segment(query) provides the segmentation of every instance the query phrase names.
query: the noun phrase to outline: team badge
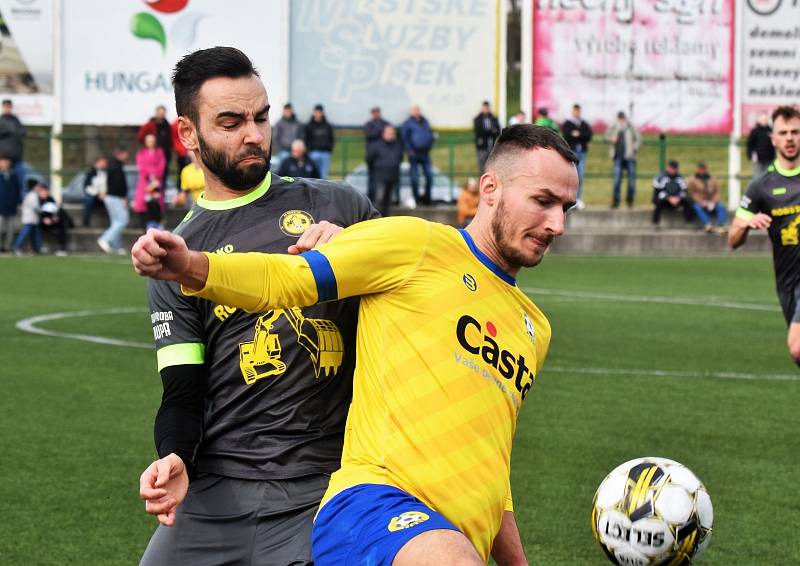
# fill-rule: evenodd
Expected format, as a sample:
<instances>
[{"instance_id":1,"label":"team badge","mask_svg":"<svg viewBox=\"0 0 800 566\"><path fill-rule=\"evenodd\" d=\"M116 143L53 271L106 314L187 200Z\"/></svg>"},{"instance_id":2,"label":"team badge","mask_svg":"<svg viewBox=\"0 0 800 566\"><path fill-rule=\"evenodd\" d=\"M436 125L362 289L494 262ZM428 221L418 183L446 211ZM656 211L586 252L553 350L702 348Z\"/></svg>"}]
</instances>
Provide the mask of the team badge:
<instances>
[{"instance_id":1,"label":"team badge","mask_svg":"<svg viewBox=\"0 0 800 566\"><path fill-rule=\"evenodd\" d=\"M528 335L531 342L535 344L535 328L532 322L527 313L523 313L523 319L525 330Z\"/></svg>"},{"instance_id":2,"label":"team badge","mask_svg":"<svg viewBox=\"0 0 800 566\"><path fill-rule=\"evenodd\" d=\"M462 279L464 284L469 290L473 292L477 290L477 282L475 278L470 274L464 274Z\"/></svg>"},{"instance_id":3,"label":"team badge","mask_svg":"<svg viewBox=\"0 0 800 566\"><path fill-rule=\"evenodd\" d=\"M309 226L314 223L313 217L307 212L299 210L291 210L284 213L279 220L279 225L282 232L288 236L297 237L304 233Z\"/></svg>"},{"instance_id":4,"label":"team badge","mask_svg":"<svg viewBox=\"0 0 800 566\"><path fill-rule=\"evenodd\" d=\"M418 511L412 512L405 512L396 517L392 518L387 527L390 532L394 532L412 527L426 521L430 518L426 513Z\"/></svg>"}]
</instances>

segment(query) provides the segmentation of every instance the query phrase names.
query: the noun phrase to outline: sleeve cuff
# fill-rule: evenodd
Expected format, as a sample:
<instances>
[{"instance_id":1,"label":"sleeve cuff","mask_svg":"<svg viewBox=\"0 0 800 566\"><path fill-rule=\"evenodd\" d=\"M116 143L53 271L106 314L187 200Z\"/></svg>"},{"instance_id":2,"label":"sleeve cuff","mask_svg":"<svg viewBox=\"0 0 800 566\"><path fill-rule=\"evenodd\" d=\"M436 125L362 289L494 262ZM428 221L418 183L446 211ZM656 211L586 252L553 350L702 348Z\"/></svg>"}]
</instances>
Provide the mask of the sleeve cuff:
<instances>
[{"instance_id":1,"label":"sleeve cuff","mask_svg":"<svg viewBox=\"0 0 800 566\"><path fill-rule=\"evenodd\" d=\"M752 219L756 214L744 208L739 207L735 214L736 218L739 218L743 220L748 221Z\"/></svg>"},{"instance_id":2,"label":"sleeve cuff","mask_svg":"<svg viewBox=\"0 0 800 566\"><path fill-rule=\"evenodd\" d=\"M204 363L204 344L200 343L183 343L165 346L157 350L157 363L159 372L167 367L182 365L199 365Z\"/></svg>"}]
</instances>

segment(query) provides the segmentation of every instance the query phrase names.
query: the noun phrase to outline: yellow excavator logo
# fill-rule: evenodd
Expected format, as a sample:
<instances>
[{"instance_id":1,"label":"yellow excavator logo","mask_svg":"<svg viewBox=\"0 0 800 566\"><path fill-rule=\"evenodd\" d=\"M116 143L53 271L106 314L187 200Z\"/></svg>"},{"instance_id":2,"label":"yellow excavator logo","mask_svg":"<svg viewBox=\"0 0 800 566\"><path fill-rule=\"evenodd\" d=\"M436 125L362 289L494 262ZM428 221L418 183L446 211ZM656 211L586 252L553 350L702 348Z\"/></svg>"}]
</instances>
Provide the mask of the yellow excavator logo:
<instances>
[{"instance_id":1,"label":"yellow excavator logo","mask_svg":"<svg viewBox=\"0 0 800 566\"><path fill-rule=\"evenodd\" d=\"M800 215L797 215L793 221L781 230L781 242L783 246L796 245L800 245L800 238L798 234L798 227L800 224Z\"/></svg>"},{"instance_id":2,"label":"yellow excavator logo","mask_svg":"<svg viewBox=\"0 0 800 566\"><path fill-rule=\"evenodd\" d=\"M344 343L341 333L335 323L329 320L306 318L298 307L285 310L271 310L259 317L256 322L253 340L239 344L240 366L245 382L249 385L260 379L272 376L283 375L287 366L281 359L281 346L278 334L272 332L275 323L281 316L285 317L291 327L297 335L297 343L308 352L315 369L316 379L322 374L326 376L335 374L342 364L344 353Z\"/></svg>"}]
</instances>

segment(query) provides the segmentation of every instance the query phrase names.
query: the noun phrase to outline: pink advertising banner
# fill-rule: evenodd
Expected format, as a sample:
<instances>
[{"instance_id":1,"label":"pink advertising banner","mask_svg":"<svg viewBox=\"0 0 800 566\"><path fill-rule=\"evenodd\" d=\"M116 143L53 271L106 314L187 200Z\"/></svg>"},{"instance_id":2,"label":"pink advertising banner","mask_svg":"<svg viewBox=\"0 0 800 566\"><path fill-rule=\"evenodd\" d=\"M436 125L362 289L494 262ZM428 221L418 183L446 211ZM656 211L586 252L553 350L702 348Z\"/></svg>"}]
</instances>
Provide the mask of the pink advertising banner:
<instances>
[{"instance_id":1,"label":"pink advertising banner","mask_svg":"<svg viewBox=\"0 0 800 566\"><path fill-rule=\"evenodd\" d=\"M732 128L734 0L535 0L533 16L533 58L532 87L533 109L547 107L551 117L560 122L568 116L574 102L582 105L583 117L601 129L622 110L644 131L712 133L729 133Z\"/></svg>"}]
</instances>

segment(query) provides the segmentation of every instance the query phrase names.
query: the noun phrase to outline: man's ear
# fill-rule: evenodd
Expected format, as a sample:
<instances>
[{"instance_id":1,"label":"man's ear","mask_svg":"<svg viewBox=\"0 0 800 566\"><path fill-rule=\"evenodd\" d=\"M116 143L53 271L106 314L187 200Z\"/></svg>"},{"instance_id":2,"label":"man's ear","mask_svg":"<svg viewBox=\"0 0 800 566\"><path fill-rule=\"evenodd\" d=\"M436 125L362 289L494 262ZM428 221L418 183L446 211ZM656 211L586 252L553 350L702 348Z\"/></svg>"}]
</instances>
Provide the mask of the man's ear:
<instances>
[{"instance_id":1,"label":"man's ear","mask_svg":"<svg viewBox=\"0 0 800 566\"><path fill-rule=\"evenodd\" d=\"M501 189L498 176L495 172L489 171L482 175L479 181L479 190L481 199L490 206L495 206L498 201L499 201Z\"/></svg>"},{"instance_id":2,"label":"man's ear","mask_svg":"<svg viewBox=\"0 0 800 566\"><path fill-rule=\"evenodd\" d=\"M179 139L186 149L194 151L197 151L199 145L196 127L190 119L184 116L178 116L178 125L177 130Z\"/></svg>"}]
</instances>

